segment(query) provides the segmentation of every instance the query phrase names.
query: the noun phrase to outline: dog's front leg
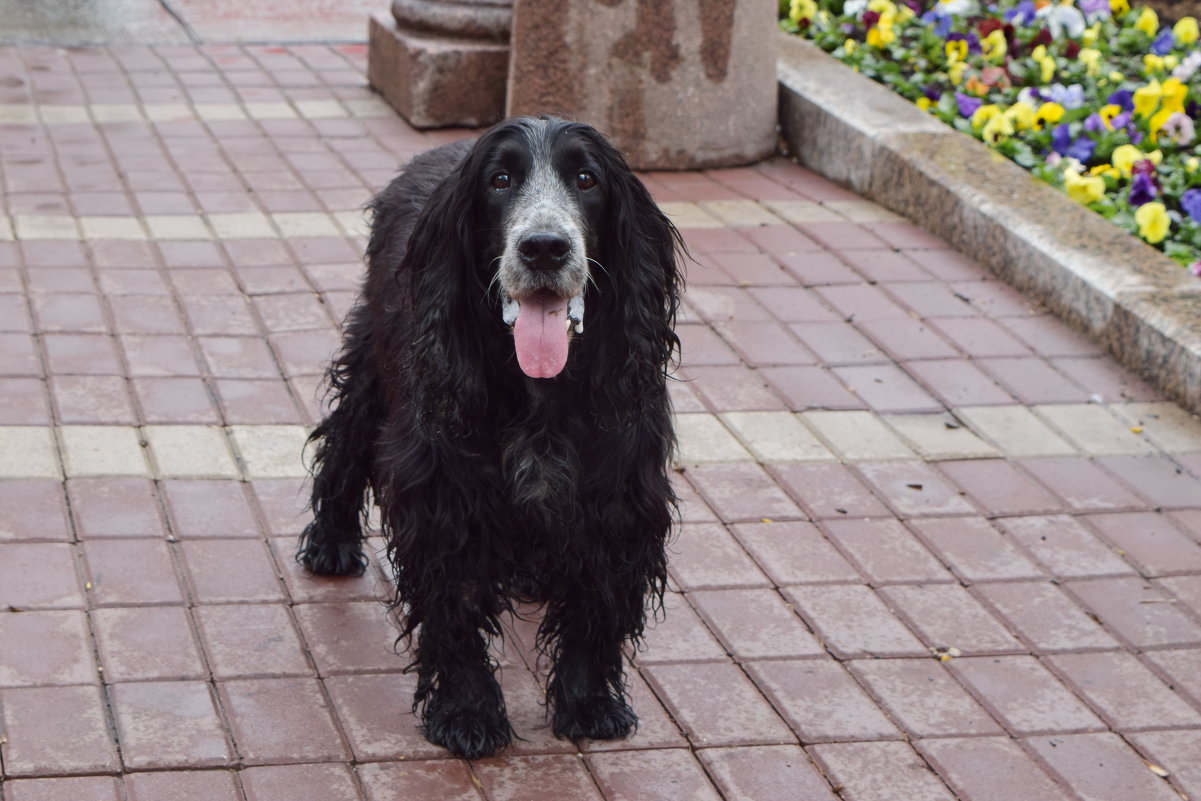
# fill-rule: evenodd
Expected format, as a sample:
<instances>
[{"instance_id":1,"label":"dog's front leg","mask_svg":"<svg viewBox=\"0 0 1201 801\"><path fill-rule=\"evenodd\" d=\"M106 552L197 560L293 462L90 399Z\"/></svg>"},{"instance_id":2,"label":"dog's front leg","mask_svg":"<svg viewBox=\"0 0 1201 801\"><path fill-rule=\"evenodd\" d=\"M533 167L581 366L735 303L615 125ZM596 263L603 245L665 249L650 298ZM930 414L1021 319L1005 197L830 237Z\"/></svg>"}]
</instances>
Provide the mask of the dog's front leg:
<instances>
[{"instance_id":1,"label":"dog's front leg","mask_svg":"<svg viewBox=\"0 0 1201 801\"><path fill-rule=\"evenodd\" d=\"M637 718L627 700L623 667L625 644L641 632L645 614L643 605L646 588L636 581L627 586L596 589L579 582L571 594L550 602L542 627L553 662L548 689L548 699L553 710L552 727L556 736L569 739L618 739L628 736L637 726Z\"/></svg>"},{"instance_id":2,"label":"dog's front leg","mask_svg":"<svg viewBox=\"0 0 1201 801\"><path fill-rule=\"evenodd\" d=\"M513 735L500 686L495 677L495 664L488 654L484 632L494 628L494 618L486 607L492 591L486 588L451 584L445 592L416 601L425 608L415 610L423 621L417 639L416 664L418 684L413 708L421 713L423 733L430 742L445 747L454 755L470 759L487 757L510 744Z\"/></svg>"}]
</instances>

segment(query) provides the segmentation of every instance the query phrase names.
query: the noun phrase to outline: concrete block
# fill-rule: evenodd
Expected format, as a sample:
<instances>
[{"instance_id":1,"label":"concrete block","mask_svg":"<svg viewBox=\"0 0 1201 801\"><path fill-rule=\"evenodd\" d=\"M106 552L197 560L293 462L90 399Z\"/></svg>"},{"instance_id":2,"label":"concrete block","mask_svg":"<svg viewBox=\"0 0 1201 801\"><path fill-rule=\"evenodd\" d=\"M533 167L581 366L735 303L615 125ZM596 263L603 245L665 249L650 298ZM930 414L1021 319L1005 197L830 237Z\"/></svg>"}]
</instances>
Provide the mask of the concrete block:
<instances>
[{"instance_id":1,"label":"concrete block","mask_svg":"<svg viewBox=\"0 0 1201 801\"><path fill-rule=\"evenodd\" d=\"M509 46L503 43L454 37L401 29L390 15L378 14L371 17L369 25L368 80L371 86L414 127L425 128L456 126L478 127L499 121L505 113L505 85L509 59Z\"/></svg>"}]
</instances>

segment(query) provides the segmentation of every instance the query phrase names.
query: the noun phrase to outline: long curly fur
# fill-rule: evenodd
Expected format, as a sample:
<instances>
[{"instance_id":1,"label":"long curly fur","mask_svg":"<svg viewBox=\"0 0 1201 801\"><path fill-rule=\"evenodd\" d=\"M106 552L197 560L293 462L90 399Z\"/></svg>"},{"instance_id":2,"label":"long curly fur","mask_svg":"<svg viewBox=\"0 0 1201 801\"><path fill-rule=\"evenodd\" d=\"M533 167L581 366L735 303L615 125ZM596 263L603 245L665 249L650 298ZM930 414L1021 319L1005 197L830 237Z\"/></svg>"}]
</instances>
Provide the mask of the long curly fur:
<instances>
[{"instance_id":1,"label":"long curly fur","mask_svg":"<svg viewBox=\"0 0 1201 801\"><path fill-rule=\"evenodd\" d=\"M379 505L401 615L403 641L411 646L418 683L414 703L427 738L466 758L484 757L509 744L513 735L487 646L517 598L545 604L537 645L550 664L548 699L554 734L571 739L624 737L637 725L624 688L623 649L642 637L648 611L660 607L666 579L665 545L674 519L675 499L666 467L674 444L666 382L678 345L673 326L681 287L679 235L616 150L593 127L549 118L504 121L475 141L450 144L420 155L374 200L366 284L346 323L343 349L327 372L333 407L311 436L316 446L311 506L315 516L302 535L298 558L316 574L356 574L364 569L361 522L369 496ZM503 307L514 281L568 282L556 259L514 242L522 208L554 197L548 213L580 236L587 253L570 255L586 270L580 290L587 304L587 332L572 338L565 368L554 378L530 378L519 364Z\"/></svg>"}]
</instances>

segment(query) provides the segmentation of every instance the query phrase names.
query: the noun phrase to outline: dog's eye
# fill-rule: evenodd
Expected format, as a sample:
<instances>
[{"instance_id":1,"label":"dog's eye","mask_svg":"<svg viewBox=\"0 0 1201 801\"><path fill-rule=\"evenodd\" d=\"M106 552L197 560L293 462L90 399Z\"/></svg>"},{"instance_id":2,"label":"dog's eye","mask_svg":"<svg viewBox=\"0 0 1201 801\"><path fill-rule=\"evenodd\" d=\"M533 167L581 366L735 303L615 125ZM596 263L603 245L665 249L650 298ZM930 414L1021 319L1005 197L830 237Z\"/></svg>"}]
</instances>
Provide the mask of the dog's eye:
<instances>
[{"instance_id":1,"label":"dog's eye","mask_svg":"<svg viewBox=\"0 0 1201 801\"><path fill-rule=\"evenodd\" d=\"M507 173L502 172L493 176L491 180L491 185L494 189L503 191L509 189L511 185L511 176Z\"/></svg>"},{"instance_id":2,"label":"dog's eye","mask_svg":"<svg viewBox=\"0 0 1201 801\"><path fill-rule=\"evenodd\" d=\"M577 187L581 190L587 190L596 186L596 179L592 172L585 171L581 171L576 174Z\"/></svg>"}]
</instances>

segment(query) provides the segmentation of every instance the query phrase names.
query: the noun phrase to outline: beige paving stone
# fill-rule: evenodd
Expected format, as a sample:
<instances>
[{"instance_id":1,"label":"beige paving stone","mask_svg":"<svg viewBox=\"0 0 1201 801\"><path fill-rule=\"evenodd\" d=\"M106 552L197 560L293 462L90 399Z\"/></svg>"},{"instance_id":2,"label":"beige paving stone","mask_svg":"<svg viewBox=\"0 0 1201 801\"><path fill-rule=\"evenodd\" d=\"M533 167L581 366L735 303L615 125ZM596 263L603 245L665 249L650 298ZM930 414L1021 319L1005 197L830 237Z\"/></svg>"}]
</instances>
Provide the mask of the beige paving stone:
<instances>
[{"instance_id":1,"label":"beige paving stone","mask_svg":"<svg viewBox=\"0 0 1201 801\"><path fill-rule=\"evenodd\" d=\"M699 204L701 208L731 226L754 226L783 224L784 221L760 204L751 200L722 200L702 202Z\"/></svg>"},{"instance_id":2,"label":"beige paving stone","mask_svg":"<svg viewBox=\"0 0 1201 801\"><path fill-rule=\"evenodd\" d=\"M137 217L125 216L85 216L78 219L85 239L126 240L146 240L147 236Z\"/></svg>"},{"instance_id":3,"label":"beige paving stone","mask_svg":"<svg viewBox=\"0 0 1201 801\"><path fill-rule=\"evenodd\" d=\"M925 460L990 458L1000 456L998 449L979 438L953 416L946 413L934 414L900 414L882 415L881 418L906 440Z\"/></svg>"},{"instance_id":4,"label":"beige paving stone","mask_svg":"<svg viewBox=\"0 0 1201 801\"><path fill-rule=\"evenodd\" d=\"M94 120L98 123L125 122L139 122L145 120L139 105L133 104L98 103L90 105L89 109Z\"/></svg>"},{"instance_id":5,"label":"beige paving stone","mask_svg":"<svg viewBox=\"0 0 1201 801\"><path fill-rule=\"evenodd\" d=\"M199 215L146 215L144 220L152 238L160 240L206 240L212 238L212 234Z\"/></svg>"},{"instance_id":6,"label":"beige paving stone","mask_svg":"<svg viewBox=\"0 0 1201 801\"><path fill-rule=\"evenodd\" d=\"M800 414L800 418L818 434L840 456L847 461L868 460L909 459L914 458L914 451L876 415L866 411L808 411Z\"/></svg>"},{"instance_id":7,"label":"beige paving stone","mask_svg":"<svg viewBox=\"0 0 1201 801\"><path fill-rule=\"evenodd\" d=\"M267 215L260 212L230 212L228 213L215 213L206 215L209 223L219 239L274 238L278 236Z\"/></svg>"},{"instance_id":8,"label":"beige paving stone","mask_svg":"<svg viewBox=\"0 0 1201 801\"><path fill-rule=\"evenodd\" d=\"M1032 407L1034 411L1084 452L1090 455L1115 455L1152 453L1156 450L1142 435L1131 431L1131 427L1115 417L1106 406L1095 404L1064 404L1060 405L1043 405Z\"/></svg>"},{"instance_id":9,"label":"beige paving stone","mask_svg":"<svg viewBox=\"0 0 1201 801\"><path fill-rule=\"evenodd\" d=\"M767 201L763 204L776 214L788 222L793 224L823 222L846 222L843 217L827 208L822 204L811 201Z\"/></svg>"},{"instance_id":10,"label":"beige paving stone","mask_svg":"<svg viewBox=\"0 0 1201 801\"><path fill-rule=\"evenodd\" d=\"M241 473L224 429L217 426L191 425L151 425L143 428L156 468L157 476L165 478L239 478Z\"/></svg>"},{"instance_id":11,"label":"beige paving stone","mask_svg":"<svg viewBox=\"0 0 1201 801\"><path fill-rule=\"evenodd\" d=\"M154 103L143 105L142 109L147 118L154 122L174 122L195 120L197 116L191 105L184 103Z\"/></svg>"},{"instance_id":12,"label":"beige paving stone","mask_svg":"<svg viewBox=\"0 0 1201 801\"><path fill-rule=\"evenodd\" d=\"M59 464L57 447L50 428L35 426L0 426L0 478L61 478L62 474Z\"/></svg>"},{"instance_id":13,"label":"beige paving stone","mask_svg":"<svg viewBox=\"0 0 1201 801\"><path fill-rule=\"evenodd\" d=\"M1169 402L1112 404L1109 408L1129 426L1142 426L1144 435L1162 449L1170 453L1201 451L1201 419L1189 413L1176 404Z\"/></svg>"},{"instance_id":14,"label":"beige paving stone","mask_svg":"<svg viewBox=\"0 0 1201 801\"><path fill-rule=\"evenodd\" d=\"M346 109L335 99L309 99L294 101L294 105L299 113L307 119L321 119L344 118L350 115Z\"/></svg>"},{"instance_id":15,"label":"beige paving stone","mask_svg":"<svg viewBox=\"0 0 1201 801\"><path fill-rule=\"evenodd\" d=\"M343 235L331 215L318 212L289 212L272 214L271 217L284 237L314 237L337 236Z\"/></svg>"},{"instance_id":16,"label":"beige paving stone","mask_svg":"<svg viewBox=\"0 0 1201 801\"><path fill-rule=\"evenodd\" d=\"M850 221L858 223L887 222L903 221L902 217L869 200L853 200L829 201L822 203L825 207Z\"/></svg>"},{"instance_id":17,"label":"beige paving stone","mask_svg":"<svg viewBox=\"0 0 1201 801\"><path fill-rule=\"evenodd\" d=\"M718 415L722 422L733 431L760 462L820 461L837 459L834 455L792 412L731 412Z\"/></svg>"},{"instance_id":18,"label":"beige paving stone","mask_svg":"<svg viewBox=\"0 0 1201 801\"><path fill-rule=\"evenodd\" d=\"M670 219L677 228L716 228L725 227L725 223L696 204L688 202L667 202L658 204L660 208Z\"/></svg>"},{"instance_id":19,"label":"beige paving stone","mask_svg":"<svg viewBox=\"0 0 1201 801\"><path fill-rule=\"evenodd\" d=\"M296 111L289 103L283 102L252 101L243 103L247 113L252 119L261 120L286 119L296 119L298 116Z\"/></svg>"},{"instance_id":20,"label":"beige paving stone","mask_svg":"<svg viewBox=\"0 0 1201 801\"><path fill-rule=\"evenodd\" d=\"M194 106L196 115L206 121L223 121L246 120L246 114L240 105L232 103L201 103Z\"/></svg>"},{"instance_id":21,"label":"beige paving stone","mask_svg":"<svg viewBox=\"0 0 1201 801\"><path fill-rule=\"evenodd\" d=\"M81 238L75 218L64 215L25 215L21 214L12 216L13 225L17 239L28 240L77 240Z\"/></svg>"},{"instance_id":22,"label":"beige paving stone","mask_svg":"<svg viewBox=\"0 0 1201 801\"><path fill-rule=\"evenodd\" d=\"M296 425L237 425L228 427L242 462L247 479L282 478L302 478L307 476L305 446L308 431L305 427Z\"/></svg>"},{"instance_id":23,"label":"beige paving stone","mask_svg":"<svg viewBox=\"0 0 1201 801\"><path fill-rule=\"evenodd\" d=\"M87 105L42 105L37 108L37 113L42 123L50 125L61 124L89 124L93 121Z\"/></svg>"},{"instance_id":24,"label":"beige paving stone","mask_svg":"<svg viewBox=\"0 0 1201 801\"><path fill-rule=\"evenodd\" d=\"M352 116L359 118L379 118L390 117L395 114L392 108L380 99L372 97L345 99L343 103Z\"/></svg>"},{"instance_id":25,"label":"beige paving stone","mask_svg":"<svg viewBox=\"0 0 1201 801\"><path fill-rule=\"evenodd\" d=\"M332 217L346 235L355 236L368 236L370 229L370 224L363 210L333 212Z\"/></svg>"},{"instance_id":26,"label":"beige paving stone","mask_svg":"<svg viewBox=\"0 0 1201 801\"><path fill-rule=\"evenodd\" d=\"M753 457L723 425L716 416L706 413L674 414L675 427L678 443L677 462L681 464L690 464L710 462L731 462L754 461Z\"/></svg>"},{"instance_id":27,"label":"beige paving stone","mask_svg":"<svg viewBox=\"0 0 1201 801\"><path fill-rule=\"evenodd\" d=\"M998 447L1009 457L1020 458L1073 455L1078 453L1077 449L1058 434L1028 408L1024 406L977 406L956 408L955 414L979 434Z\"/></svg>"},{"instance_id":28,"label":"beige paving stone","mask_svg":"<svg viewBox=\"0 0 1201 801\"><path fill-rule=\"evenodd\" d=\"M28 124L37 122L34 107L27 104L0 104L0 124Z\"/></svg>"},{"instance_id":29,"label":"beige paving stone","mask_svg":"<svg viewBox=\"0 0 1201 801\"><path fill-rule=\"evenodd\" d=\"M129 426L75 425L59 427L58 432L62 444L64 473L69 477L110 476L151 476L137 428Z\"/></svg>"}]
</instances>

